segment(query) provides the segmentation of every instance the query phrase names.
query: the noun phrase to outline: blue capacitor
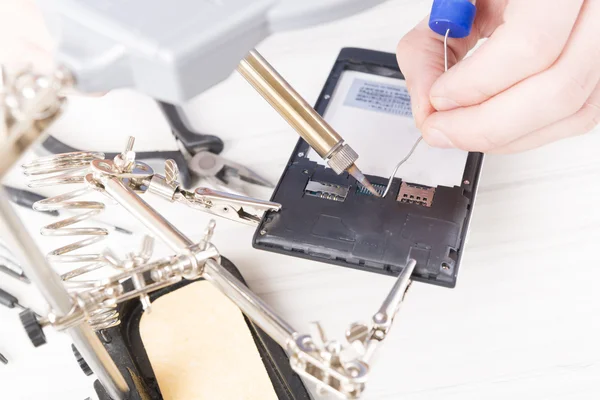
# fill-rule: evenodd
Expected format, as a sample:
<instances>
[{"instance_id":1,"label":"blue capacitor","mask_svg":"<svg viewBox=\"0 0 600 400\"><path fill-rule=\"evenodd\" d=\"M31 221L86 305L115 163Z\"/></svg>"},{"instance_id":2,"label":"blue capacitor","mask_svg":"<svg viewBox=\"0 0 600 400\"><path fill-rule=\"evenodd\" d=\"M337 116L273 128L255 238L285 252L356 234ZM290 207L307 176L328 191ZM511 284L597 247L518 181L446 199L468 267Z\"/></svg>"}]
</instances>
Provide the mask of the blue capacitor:
<instances>
[{"instance_id":1,"label":"blue capacitor","mask_svg":"<svg viewBox=\"0 0 600 400\"><path fill-rule=\"evenodd\" d=\"M434 0L430 16L429 27L435 32L443 36L448 32L448 36L452 38L463 38L469 35L475 18L476 12L475 0Z\"/></svg>"}]
</instances>

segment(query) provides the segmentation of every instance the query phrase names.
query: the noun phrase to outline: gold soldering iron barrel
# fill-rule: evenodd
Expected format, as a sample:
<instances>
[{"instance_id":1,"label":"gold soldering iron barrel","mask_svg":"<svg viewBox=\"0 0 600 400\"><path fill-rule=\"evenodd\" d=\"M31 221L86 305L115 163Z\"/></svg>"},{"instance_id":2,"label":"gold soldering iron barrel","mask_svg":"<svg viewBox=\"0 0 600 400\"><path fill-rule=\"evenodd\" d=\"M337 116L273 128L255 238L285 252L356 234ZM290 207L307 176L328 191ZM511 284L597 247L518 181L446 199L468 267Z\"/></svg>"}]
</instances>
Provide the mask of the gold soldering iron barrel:
<instances>
[{"instance_id":1,"label":"gold soldering iron barrel","mask_svg":"<svg viewBox=\"0 0 600 400\"><path fill-rule=\"evenodd\" d=\"M256 50L252 50L239 64L237 70L271 105L322 158L327 160L330 167L338 174L352 166L358 157L357 153L349 146L344 143L343 139L281 76Z\"/></svg>"}]
</instances>

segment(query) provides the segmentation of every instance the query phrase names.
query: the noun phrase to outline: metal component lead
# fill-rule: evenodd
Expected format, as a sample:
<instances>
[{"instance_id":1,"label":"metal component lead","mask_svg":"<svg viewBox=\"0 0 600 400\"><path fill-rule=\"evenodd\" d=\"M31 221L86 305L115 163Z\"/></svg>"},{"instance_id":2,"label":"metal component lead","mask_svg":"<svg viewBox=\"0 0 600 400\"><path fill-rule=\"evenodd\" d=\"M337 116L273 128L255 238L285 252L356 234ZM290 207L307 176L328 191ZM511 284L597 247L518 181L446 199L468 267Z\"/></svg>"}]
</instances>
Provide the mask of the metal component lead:
<instances>
[{"instance_id":1,"label":"metal component lead","mask_svg":"<svg viewBox=\"0 0 600 400\"><path fill-rule=\"evenodd\" d=\"M448 38L450 33L450 29L447 29L446 33L444 37L444 60L445 72L449 71L448 70Z\"/></svg>"}]
</instances>

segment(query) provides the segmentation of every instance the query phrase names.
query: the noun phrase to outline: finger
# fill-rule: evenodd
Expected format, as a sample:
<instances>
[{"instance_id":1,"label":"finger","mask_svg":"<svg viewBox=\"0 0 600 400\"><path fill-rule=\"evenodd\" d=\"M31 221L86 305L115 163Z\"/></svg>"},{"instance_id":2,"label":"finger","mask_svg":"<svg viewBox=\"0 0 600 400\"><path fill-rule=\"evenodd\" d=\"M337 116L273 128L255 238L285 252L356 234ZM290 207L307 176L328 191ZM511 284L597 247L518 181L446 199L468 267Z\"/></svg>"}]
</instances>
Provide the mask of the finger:
<instances>
[{"instance_id":1,"label":"finger","mask_svg":"<svg viewBox=\"0 0 600 400\"><path fill-rule=\"evenodd\" d=\"M600 83L586 103L575 115L562 120L547 127L529 134L500 148L492 150L491 153L501 153L499 154L522 152L548 144L568 137L580 135L587 133L597 127L600 122Z\"/></svg>"},{"instance_id":2,"label":"finger","mask_svg":"<svg viewBox=\"0 0 600 400\"><path fill-rule=\"evenodd\" d=\"M443 146L452 143L458 147L471 150L486 151L503 146L525 135L576 113L584 104L590 96L600 78L600 50L597 43L600 36L600 26L594 18L600 14L600 1L590 0L585 2L575 28L563 53L557 62L549 69L522 82L479 105L434 113L424 123L422 129L425 138L430 144Z\"/></svg>"},{"instance_id":3,"label":"finger","mask_svg":"<svg viewBox=\"0 0 600 400\"><path fill-rule=\"evenodd\" d=\"M397 47L397 58L400 69L404 75L411 98L413 113L417 127L420 127L425 118L435 111L431 105L429 99L430 89L439 76L444 73L444 56L443 37L431 31L428 25L428 17L421 22L400 41ZM473 36L465 39L452 39L448 41L449 47L448 52L449 64L453 64L459 59L465 56L469 49L473 47L477 40L477 33L473 32Z\"/></svg>"},{"instance_id":4,"label":"finger","mask_svg":"<svg viewBox=\"0 0 600 400\"><path fill-rule=\"evenodd\" d=\"M495 30L492 36L470 57L461 62L441 77L431 88L431 104L438 110L446 110L478 104L552 65L559 57L565 46L578 16L584 0L554 0L551 4L546 0L517 0L509 3L504 13L505 22Z\"/></svg>"}]
</instances>

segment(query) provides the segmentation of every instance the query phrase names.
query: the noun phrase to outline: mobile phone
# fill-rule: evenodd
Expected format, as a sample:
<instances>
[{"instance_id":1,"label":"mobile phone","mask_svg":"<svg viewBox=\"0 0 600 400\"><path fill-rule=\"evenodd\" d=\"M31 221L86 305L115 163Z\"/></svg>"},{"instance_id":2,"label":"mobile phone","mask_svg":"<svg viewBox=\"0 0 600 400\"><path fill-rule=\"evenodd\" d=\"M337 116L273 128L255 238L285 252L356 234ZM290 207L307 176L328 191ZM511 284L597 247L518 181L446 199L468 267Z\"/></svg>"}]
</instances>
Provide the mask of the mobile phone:
<instances>
[{"instance_id":1,"label":"mobile phone","mask_svg":"<svg viewBox=\"0 0 600 400\"><path fill-rule=\"evenodd\" d=\"M375 197L346 172L337 176L304 140L300 139L294 149L272 197L272 201L282 204L282 210L265 214L253 238L253 246L259 249L352 268L397 276L410 259L417 261L413 280L449 287L455 286L471 217L483 160L483 154L453 149L432 148L424 141L419 142L414 152L399 169L385 197ZM314 108L360 154L357 164L377 190L383 193L396 164L406 156L421 135L414 123L408 90L394 54L355 48L343 48L339 55Z\"/></svg>"}]
</instances>

